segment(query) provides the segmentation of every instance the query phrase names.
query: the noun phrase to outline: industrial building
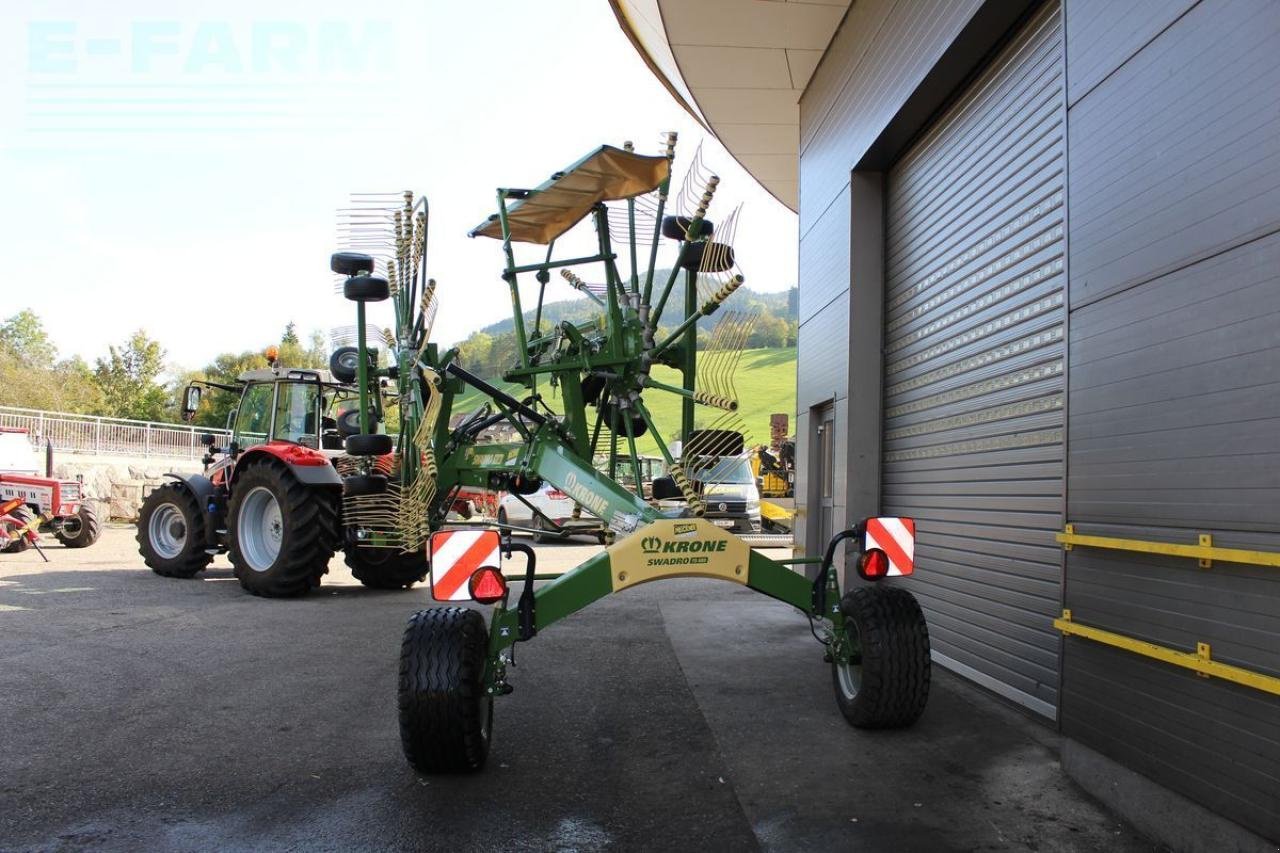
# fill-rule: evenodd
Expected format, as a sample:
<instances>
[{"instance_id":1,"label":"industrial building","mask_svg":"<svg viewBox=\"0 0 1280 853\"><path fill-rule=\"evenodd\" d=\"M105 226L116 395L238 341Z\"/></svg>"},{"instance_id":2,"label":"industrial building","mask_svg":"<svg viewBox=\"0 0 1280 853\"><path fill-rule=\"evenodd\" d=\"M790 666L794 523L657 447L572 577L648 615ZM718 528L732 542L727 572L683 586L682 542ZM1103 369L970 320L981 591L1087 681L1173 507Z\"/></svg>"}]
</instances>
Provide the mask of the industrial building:
<instances>
[{"instance_id":1,"label":"industrial building","mask_svg":"<svg viewBox=\"0 0 1280 853\"><path fill-rule=\"evenodd\" d=\"M797 542L812 553L848 524L875 513L916 518L918 573L909 582L929 618L934 661L1042 717L1063 734L1063 768L1151 834L1187 848L1234 849L1280 839L1280 5L1272 0L831 0L827 2L612 0L622 28L669 90L777 198L797 212L800 244L797 427Z\"/></svg>"}]
</instances>

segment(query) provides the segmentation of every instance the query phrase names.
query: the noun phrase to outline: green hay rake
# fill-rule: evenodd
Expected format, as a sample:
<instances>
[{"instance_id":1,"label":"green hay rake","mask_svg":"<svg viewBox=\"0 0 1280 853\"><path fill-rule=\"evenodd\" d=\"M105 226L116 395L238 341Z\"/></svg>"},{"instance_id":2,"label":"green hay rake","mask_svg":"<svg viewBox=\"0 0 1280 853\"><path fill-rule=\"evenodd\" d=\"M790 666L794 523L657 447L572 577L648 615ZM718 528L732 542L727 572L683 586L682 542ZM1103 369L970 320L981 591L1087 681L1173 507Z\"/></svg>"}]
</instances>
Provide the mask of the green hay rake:
<instances>
[{"instance_id":1,"label":"green hay rake","mask_svg":"<svg viewBox=\"0 0 1280 853\"><path fill-rule=\"evenodd\" d=\"M659 155L603 145L533 189L499 188L496 212L469 234L499 240L506 260L502 276L511 298L517 357L502 379L523 389L517 397L473 374L430 340L436 285L426 276L428 209L424 198L360 197L342 237L353 250L332 256L345 295L358 303L354 353L363 433L371 433L395 411L400 429L393 443L353 435L353 445L385 452L347 458L343 520L365 544L409 553L429 549L433 598L493 605L488 624L475 608L455 605L420 610L410 620L402 642L399 696L402 741L408 761L425 773L478 770L488 754L494 699L512 691L506 672L516 645L604 596L664 577L706 577L731 581L792 605L805 615L831 663L838 706L852 725L868 727L909 726L926 706L930 671L927 627L913 596L900 587L869 582L843 593L834 562L840 542L852 542L857 573L867 581L911 573L914 524L908 519L870 519L835 536L822 556L773 561L705 518L704 488L719 467L740 460L745 448L733 372L751 329L751 316L726 311L700 350L699 321L713 314L745 282L733 249L736 209L716 225L708 216L720 183L696 154L681 187L671 193L676 136L668 133ZM449 520L463 490L489 490L529 496L546 482L562 491L606 526L608 547L562 576L538 575L535 551L485 527ZM544 305L553 270L596 308L588 322L544 322ZM366 303L390 299L395 314L381 367L366 332ZM558 259L556 241L585 219L595 228L594 253ZM644 498L638 438L655 444L669 475L653 481L651 499ZM646 400L660 393L679 398L679 425L665 434ZM527 559L520 592L513 604L499 561L517 551ZM451 426L453 403L469 386L487 401ZM532 323L527 323L520 279L531 275L538 288ZM498 423L516 431L518 441L490 443L481 436ZM661 240L675 244L678 261L666 272L657 267ZM812 578L795 570L795 564L811 564ZM597 271L598 285L584 279L586 269Z\"/></svg>"}]
</instances>

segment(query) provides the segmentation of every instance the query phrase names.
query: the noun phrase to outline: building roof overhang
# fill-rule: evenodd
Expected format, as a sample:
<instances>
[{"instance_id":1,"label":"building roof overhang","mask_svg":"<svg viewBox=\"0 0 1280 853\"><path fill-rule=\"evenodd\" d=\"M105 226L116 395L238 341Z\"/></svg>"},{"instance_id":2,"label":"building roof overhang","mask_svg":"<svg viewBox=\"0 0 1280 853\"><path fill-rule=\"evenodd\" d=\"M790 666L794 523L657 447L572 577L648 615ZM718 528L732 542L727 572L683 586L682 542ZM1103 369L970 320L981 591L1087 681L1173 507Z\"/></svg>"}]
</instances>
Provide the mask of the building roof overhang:
<instances>
[{"instance_id":1,"label":"building roof overhang","mask_svg":"<svg viewBox=\"0 0 1280 853\"><path fill-rule=\"evenodd\" d=\"M851 0L661 0L609 0L620 25L642 57L683 108L715 135L732 155L766 190L793 211L798 204L799 103L802 93L848 9Z\"/></svg>"}]
</instances>

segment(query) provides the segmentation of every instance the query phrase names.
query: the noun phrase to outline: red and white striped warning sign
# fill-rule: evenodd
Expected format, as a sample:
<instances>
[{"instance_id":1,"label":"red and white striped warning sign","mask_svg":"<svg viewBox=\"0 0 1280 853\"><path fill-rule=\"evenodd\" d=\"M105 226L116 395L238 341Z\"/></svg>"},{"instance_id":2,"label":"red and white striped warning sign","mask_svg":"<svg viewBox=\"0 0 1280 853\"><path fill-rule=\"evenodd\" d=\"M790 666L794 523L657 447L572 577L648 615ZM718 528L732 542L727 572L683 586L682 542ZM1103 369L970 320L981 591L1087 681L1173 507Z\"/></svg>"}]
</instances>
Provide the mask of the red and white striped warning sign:
<instances>
[{"instance_id":1,"label":"red and white striped warning sign","mask_svg":"<svg viewBox=\"0 0 1280 853\"><path fill-rule=\"evenodd\" d=\"M867 519L864 543L864 549L879 549L885 553L889 561L888 576L910 575L913 571L914 557L915 524L914 519L894 517L875 517Z\"/></svg>"},{"instance_id":2,"label":"red and white striped warning sign","mask_svg":"<svg viewBox=\"0 0 1280 853\"><path fill-rule=\"evenodd\" d=\"M499 536L496 530L445 530L433 534L430 541L432 597L440 601L465 601L471 598L468 581L473 572L483 566L500 567Z\"/></svg>"}]
</instances>

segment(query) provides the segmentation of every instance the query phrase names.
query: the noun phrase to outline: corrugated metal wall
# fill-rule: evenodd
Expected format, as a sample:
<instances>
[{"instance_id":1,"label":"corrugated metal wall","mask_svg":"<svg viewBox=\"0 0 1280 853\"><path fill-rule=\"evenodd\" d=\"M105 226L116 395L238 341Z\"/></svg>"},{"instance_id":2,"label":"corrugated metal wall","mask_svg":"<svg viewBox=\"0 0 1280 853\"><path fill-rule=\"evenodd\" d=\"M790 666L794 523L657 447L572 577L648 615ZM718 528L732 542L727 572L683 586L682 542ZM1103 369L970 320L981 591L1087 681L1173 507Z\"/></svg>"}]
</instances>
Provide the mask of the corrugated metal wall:
<instances>
[{"instance_id":1,"label":"corrugated metal wall","mask_svg":"<svg viewBox=\"0 0 1280 853\"><path fill-rule=\"evenodd\" d=\"M1198 533L1211 533L1220 546L1280 551L1280 60L1280 4L1267 0L1118 4L1104 0L1068 0L1070 275L1068 518L1083 533L1162 541L1194 542ZM1065 734L1265 836L1280 840L1280 697L1196 674L1072 637L1064 644L1061 719ZM1207 641L1215 658L1264 673L1280 674L1280 570L1222 562L1201 570L1195 561L1078 547L1066 558L1066 603L1078 622L1187 651Z\"/></svg>"},{"instance_id":2,"label":"corrugated metal wall","mask_svg":"<svg viewBox=\"0 0 1280 853\"><path fill-rule=\"evenodd\" d=\"M1064 95L1060 9L1047 3L888 174L882 511L918 519L917 561L921 568L910 584L928 614L933 649L950 664L1041 713L1053 716L1057 700L1059 639L1050 625L1060 606L1061 553L1052 537L1062 524L1063 495L1064 249Z\"/></svg>"},{"instance_id":3,"label":"corrugated metal wall","mask_svg":"<svg viewBox=\"0 0 1280 853\"><path fill-rule=\"evenodd\" d=\"M850 373L850 171L982 3L978 0L914 0L909 5L891 0L860 0L853 4L801 100L799 323L796 435L809 435L811 407L834 399L837 429L844 431L848 424ZM807 442L801 440L797 456L797 516L807 517L809 462ZM848 524L847 475L839 476L836 511L840 525ZM808 523L797 526L797 545L820 553L826 543L811 543ZM849 471L848 441L841 437L834 449L839 472Z\"/></svg>"}]
</instances>

